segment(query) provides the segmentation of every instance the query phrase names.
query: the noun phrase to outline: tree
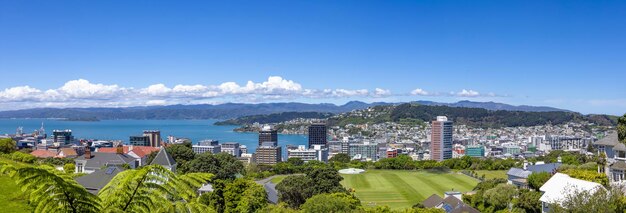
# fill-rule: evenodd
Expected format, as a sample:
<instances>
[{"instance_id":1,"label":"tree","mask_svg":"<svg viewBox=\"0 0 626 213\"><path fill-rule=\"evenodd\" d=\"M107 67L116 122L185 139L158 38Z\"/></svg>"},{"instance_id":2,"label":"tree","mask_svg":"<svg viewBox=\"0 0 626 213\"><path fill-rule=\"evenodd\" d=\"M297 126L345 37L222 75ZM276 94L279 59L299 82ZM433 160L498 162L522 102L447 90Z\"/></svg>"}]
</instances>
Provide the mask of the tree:
<instances>
[{"instance_id":1,"label":"tree","mask_svg":"<svg viewBox=\"0 0 626 213\"><path fill-rule=\"evenodd\" d=\"M617 132L619 140L620 141L623 143L626 143L626 114L625 114L617 120Z\"/></svg>"},{"instance_id":2,"label":"tree","mask_svg":"<svg viewBox=\"0 0 626 213\"><path fill-rule=\"evenodd\" d=\"M529 175L527 179L528 183L529 186L533 189L538 191L540 187L544 185L551 177L552 176L550 173L546 172L537 172Z\"/></svg>"},{"instance_id":3,"label":"tree","mask_svg":"<svg viewBox=\"0 0 626 213\"><path fill-rule=\"evenodd\" d=\"M340 192L345 193L348 191L339 183L343 179L337 171L332 168L326 166L324 167L313 167L304 176L298 175L289 176L279 183L276 187L280 200L287 203L291 208L297 208L305 202L309 198L317 194L334 193Z\"/></svg>"},{"instance_id":4,"label":"tree","mask_svg":"<svg viewBox=\"0 0 626 213\"><path fill-rule=\"evenodd\" d=\"M541 203L539 200L541 196L541 192L537 191L532 191L525 189L526 190L521 190L516 203L515 206L519 208L523 209L528 213L537 213L541 212Z\"/></svg>"},{"instance_id":5,"label":"tree","mask_svg":"<svg viewBox=\"0 0 626 213\"><path fill-rule=\"evenodd\" d=\"M594 182L604 185L602 186L609 186L609 183L608 178L605 173L599 173L596 171L585 170L575 169L566 169L568 170L561 171L561 172L570 176L570 177Z\"/></svg>"},{"instance_id":6,"label":"tree","mask_svg":"<svg viewBox=\"0 0 626 213\"><path fill-rule=\"evenodd\" d=\"M0 172L4 174L9 174L23 190L29 195L31 204L35 207L34 212L69 212L73 213L92 212L100 212L100 206L98 197L90 193L76 182L70 175L59 171L52 167L44 165L36 167L30 166L17 167L9 165L2 165Z\"/></svg>"},{"instance_id":7,"label":"tree","mask_svg":"<svg viewBox=\"0 0 626 213\"><path fill-rule=\"evenodd\" d=\"M171 155L174 160L179 164L183 164L186 162L193 160L195 156L195 154L191 148L191 147L184 143L182 144L175 144L170 146L166 148L167 153Z\"/></svg>"},{"instance_id":8,"label":"tree","mask_svg":"<svg viewBox=\"0 0 626 213\"><path fill-rule=\"evenodd\" d=\"M333 157L329 159L329 163L330 162L349 163L351 159L349 155L344 153L340 153L333 156Z\"/></svg>"},{"instance_id":9,"label":"tree","mask_svg":"<svg viewBox=\"0 0 626 213\"><path fill-rule=\"evenodd\" d=\"M272 204L268 205L262 209L256 212L271 213L297 213L298 211L291 208L289 208L283 203L279 203L281 204L274 205Z\"/></svg>"},{"instance_id":10,"label":"tree","mask_svg":"<svg viewBox=\"0 0 626 213\"><path fill-rule=\"evenodd\" d=\"M287 163L291 164L292 165L298 167L296 166L300 166L304 165L304 161L300 158L288 158Z\"/></svg>"},{"instance_id":11,"label":"tree","mask_svg":"<svg viewBox=\"0 0 626 213\"><path fill-rule=\"evenodd\" d=\"M64 172L68 173L69 174L73 174L75 171L75 164L71 163L67 163L69 164L65 164L63 167Z\"/></svg>"},{"instance_id":12,"label":"tree","mask_svg":"<svg viewBox=\"0 0 626 213\"><path fill-rule=\"evenodd\" d=\"M190 173L178 176L160 165L151 165L133 170L128 170L121 172L114 177L106 186L102 188L98 195L101 198L104 211L121 212L165 212L174 210L174 212L203 212L212 210L207 206L197 202L197 189L213 177L213 174L203 173Z\"/></svg>"},{"instance_id":13,"label":"tree","mask_svg":"<svg viewBox=\"0 0 626 213\"><path fill-rule=\"evenodd\" d=\"M354 210L361 206L359 200L355 197L351 195L344 193L334 193L332 194L319 194L314 196L309 199L301 206L302 212L306 213L313 212L313 213L320 212L349 212Z\"/></svg>"},{"instance_id":14,"label":"tree","mask_svg":"<svg viewBox=\"0 0 626 213\"><path fill-rule=\"evenodd\" d=\"M289 207L297 209L301 205L306 202L307 199L313 196L310 189L313 185L313 181L308 176L296 175L292 175L287 177L279 183L275 187L278 192L279 200L286 203Z\"/></svg>"},{"instance_id":15,"label":"tree","mask_svg":"<svg viewBox=\"0 0 626 213\"><path fill-rule=\"evenodd\" d=\"M615 187L608 191L603 188L599 188L592 191L584 190L580 191L572 188L566 190L570 191L560 205L555 203L549 205L551 212L559 213L564 212L578 213L601 212L609 213L622 212L626 211L626 203L623 194L622 187Z\"/></svg>"},{"instance_id":16,"label":"tree","mask_svg":"<svg viewBox=\"0 0 626 213\"><path fill-rule=\"evenodd\" d=\"M260 185L251 180L245 179L236 179L231 183L227 185L224 192L225 212L248 212L252 213L259 209L264 208L267 204L267 195L264 188Z\"/></svg>"},{"instance_id":17,"label":"tree","mask_svg":"<svg viewBox=\"0 0 626 213\"><path fill-rule=\"evenodd\" d=\"M517 190L515 186L507 184L502 184L498 185L494 188L488 190L484 193L484 197L486 200L489 205L494 206L495 210L500 210L504 209L508 207L509 203L517 193Z\"/></svg>"},{"instance_id":18,"label":"tree","mask_svg":"<svg viewBox=\"0 0 626 213\"><path fill-rule=\"evenodd\" d=\"M343 179L337 171L332 168L326 167L315 169L311 171L306 173L306 176L315 184L310 188L312 195L327 193L342 192L346 192L345 188L339 183Z\"/></svg>"},{"instance_id":19,"label":"tree","mask_svg":"<svg viewBox=\"0 0 626 213\"><path fill-rule=\"evenodd\" d=\"M14 152L16 149L16 143L10 138L3 138L1 139L0 140L0 153L4 153L6 154Z\"/></svg>"},{"instance_id":20,"label":"tree","mask_svg":"<svg viewBox=\"0 0 626 213\"><path fill-rule=\"evenodd\" d=\"M224 198L224 193L226 186L229 183L225 180L222 180L219 179L212 181L213 189L215 189L211 192L205 193L200 196L199 201L201 203L210 207L218 212L224 212L225 206L226 206Z\"/></svg>"},{"instance_id":21,"label":"tree","mask_svg":"<svg viewBox=\"0 0 626 213\"><path fill-rule=\"evenodd\" d=\"M215 174L215 179L234 179L236 174L244 173L244 167L243 163L238 160L233 156L227 153L220 153L214 155L210 153L204 153L198 155L192 160L187 163L186 170L185 172L206 173L210 173Z\"/></svg>"}]
</instances>

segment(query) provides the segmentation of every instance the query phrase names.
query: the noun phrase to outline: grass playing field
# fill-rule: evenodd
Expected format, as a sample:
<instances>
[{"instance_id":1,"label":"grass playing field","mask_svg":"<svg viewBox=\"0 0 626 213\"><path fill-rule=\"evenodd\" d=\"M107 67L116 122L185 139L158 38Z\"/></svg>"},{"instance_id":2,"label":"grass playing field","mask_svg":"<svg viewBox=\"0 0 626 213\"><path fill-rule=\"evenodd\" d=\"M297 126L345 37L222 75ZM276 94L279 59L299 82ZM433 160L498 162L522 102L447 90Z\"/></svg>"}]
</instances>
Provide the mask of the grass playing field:
<instances>
[{"instance_id":1,"label":"grass playing field","mask_svg":"<svg viewBox=\"0 0 626 213\"><path fill-rule=\"evenodd\" d=\"M433 173L421 171L381 170L369 170L362 174L342 175L345 179L341 182L345 187L354 189L356 195L362 202L363 206L386 205L393 209L398 209L407 208L427 198L433 194L437 194L442 197L445 191L453 191L467 192L472 190L478 184L477 180L462 174L450 173Z\"/></svg>"},{"instance_id":2,"label":"grass playing field","mask_svg":"<svg viewBox=\"0 0 626 213\"><path fill-rule=\"evenodd\" d=\"M508 170L497 170L493 171L483 170L476 170L478 171L474 171L478 174L479 177L483 175L484 174L486 179L493 179L498 178L507 179L507 175L506 174Z\"/></svg>"}]
</instances>

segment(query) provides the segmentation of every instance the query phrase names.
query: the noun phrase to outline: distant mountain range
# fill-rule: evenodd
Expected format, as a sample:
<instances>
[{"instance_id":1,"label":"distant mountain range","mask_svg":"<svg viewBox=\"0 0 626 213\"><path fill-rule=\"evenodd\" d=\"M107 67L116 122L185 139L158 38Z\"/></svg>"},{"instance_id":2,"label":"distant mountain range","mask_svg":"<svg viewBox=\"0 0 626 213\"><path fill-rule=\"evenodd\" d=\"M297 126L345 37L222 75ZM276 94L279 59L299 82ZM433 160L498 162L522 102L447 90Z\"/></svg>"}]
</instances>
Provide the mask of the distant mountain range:
<instances>
[{"instance_id":1,"label":"distant mountain range","mask_svg":"<svg viewBox=\"0 0 626 213\"><path fill-rule=\"evenodd\" d=\"M229 103L214 105L205 104L197 105L180 105L137 107L115 108L40 108L6 111L0 112L0 118L53 118L82 119L86 118L103 120L116 119L227 119L253 115L259 115L286 112L312 112L331 113L336 114L369 107L383 105L397 105L402 103L387 103L383 102L367 103L356 101L352 101L342 105L338 105L325 103L317 104L297 103L293 102L285 103L271 103L251 104ZM454 103L442 103L427 101L410 102L425 105L431 105L457 107L478 108L490 110L522 111L527 112L569 111L557 108L538 106L515 106L506 104L490 102L482 102L462 101Z\"/></svg>"},{"instance_id":2,"label":"distant mountain range","mask_svg":"<svg viewBox=\"0 0 626 213\"><path fill-rule=\"evenodd\" d=\"M454 103L444 103L428 101L416 101L411 103L417 103L422 105L439 106L459 107L474 108L479 108L496 111L499 110L512 111L535 112L552 112L557 111L570 112L572 111L552 107L542 106L536 106L520 105L518 106L500 103L492 102L476 102L464 100L465 101L461 101Z\"/></svg>"}]
</instances>

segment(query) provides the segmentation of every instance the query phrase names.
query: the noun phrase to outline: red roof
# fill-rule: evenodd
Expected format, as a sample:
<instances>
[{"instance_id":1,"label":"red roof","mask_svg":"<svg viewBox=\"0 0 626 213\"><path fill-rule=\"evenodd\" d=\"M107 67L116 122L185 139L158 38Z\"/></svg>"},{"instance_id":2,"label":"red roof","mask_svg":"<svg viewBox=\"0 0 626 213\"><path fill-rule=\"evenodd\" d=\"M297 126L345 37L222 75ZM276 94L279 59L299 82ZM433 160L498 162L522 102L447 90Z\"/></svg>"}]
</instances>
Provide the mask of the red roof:
<instances>
[{"instance_id":1,"label":"red roof","mask_svg":"<svg viewBox=\"0 0 626 213\"><path fill-rule=\"evenodd\" d=\"M52 151L46 150L35 150L30 153L30 154L38 158L47 158L56 157L57 153Z\"/></svg>"},{"instance_id":2,"label":"red roof","mask_svg":"<svg viewBox=\"0 0 626 213\"><path fill-rule=\"evenodd\" d=\"M159 151L161 149L157 147L145 146L134 146L131 152L135 153L136 155L142 158L148 155L153 152Z\"/></svg>"},{"instance_id":3,"label":"red roof","mask_svg":"<svg viewBox=\"0 0 626 213\"><path fill-rule=\"evenodd\" d=\"M102 147L97 149L97 152L112 153L116 153L117 151L117 147ZM123 153L125 154L129 152L129 146L123 146Z\"/></svg>"},{"instance_id":4,"label":"red roof","mask_svg":"<svg viewBox=\"0 0 626 213\"><path fill-rule=\"evenodd\" d=\"M131 146L123 146L123 153L125 154L129 154L127 153L131 152L135 153L138 156L142 158L151 153L160 150L158 147L144 146L132 146L132 149L130 148ZM97 152L116 153L117 151L117 147L106 147L102 148L98 148Z\"/></svg>"}]
</instances>

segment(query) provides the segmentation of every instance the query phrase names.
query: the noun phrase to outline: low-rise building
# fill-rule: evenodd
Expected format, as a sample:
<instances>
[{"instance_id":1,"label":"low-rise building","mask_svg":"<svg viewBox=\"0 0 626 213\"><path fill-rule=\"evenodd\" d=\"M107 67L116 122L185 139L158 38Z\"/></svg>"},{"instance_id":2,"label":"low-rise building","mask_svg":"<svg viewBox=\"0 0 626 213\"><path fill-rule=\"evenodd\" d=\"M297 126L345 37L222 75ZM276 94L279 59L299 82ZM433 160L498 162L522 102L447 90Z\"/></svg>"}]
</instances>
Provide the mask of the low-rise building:
<instances>
[{"instance_id":1,"label":"low-rise building","mask_svg":"<svg viewBox=\"0 0 626 213\"><path fill-rule=\"evenodd\" d=\"M273 165L277 163L282 161L282 150L280 146L279 146L262 145L257 148L255 155L257 164L262 164Z\"/></svg>"},{"instance_id":2,"label":"low-rise building","mask_svg":"<svg viewBox=\"0 0 626 213\"><path fill-rule=\"evenodd\" d=\"M568 198L576 193L584 192L585 191L592 194L599 189L605 189L602 185L598 183L572 178L565 174L560 173L556 173L542 186L539 188L543 195L539 198L542 204L542 212L551 212L550 207L553 205L562 205L562 202Z\"/></svg>"},{"instance_id":3,"label":"low-rise building","mask_svg":"<svg viewBox=\"0 0 626 213\"><path fill-rule=\"evenodd\" d=\"M364 159L371 160L375 161L378 160L377 155L378 148L377 144L373 143L365 142L363 143L350 143L349 146L349 155L352 159L353 158L358 155L360 156L360 159Z\"/></svg>"},{"instance_id":4,"label":"low-rise building","mask_svg":"<svg viewBox=\"0 0 626 213\"><path fill-rule=\"evenodd\" d=\"M122 147L119 147L115 153L97 152L91 152L90 148L87 147L84 155L80 156L75 159L76 173L85 173L89 174L110 166L115 166L124 167L124 165L128 165L131 168L137 168L139 165L139 160L132 156L123 153Z\"/></svg>"},{"instance_id":5,"label":"low-rise building","mask_svg":"<svg viewBox=\"0 0 626 213\"><path fill-rule=\"evenodd\" d=\"M206 153L206 152L214 154L220 153L221 151L221 146L219 145L213 146L215 145L192 145L192 149L194 153L199 154Z\"/></svg>"},{"instance_id":6,"label":"low-rise building","mask_svg":"<svg viewBox=\"0 0 626 213\"><path fill-rule=\"evenodd\" d=\"M313 147L307 149L305 145L301 145L294 149L288 149L287 152L287 157L290 158L299 158L303 160L305 162L314 161L314 160L323 162L327 162L328 160L328 149L325 148L321 145L313 145Z\"/></svg>"},{"instance_id":7,"label":"low-rise building","mask_svg":"<svg viewBox=\"0 0 626 213\"><path fill-rule=\"evenodd\" d=\"M221 145L221 152L224 152L232 155L236 157L241 157L240 144L236 142L227 142L222 144Z\"/></svg>"},{"instance_id":8,"label":"low-rise building","mask_svg":"<svg viewBox=\"0 0 626 213\"><path fill-rule=\"evenodd\" d=\"M465 154L466 156L475 157L485 157L485 149L483 145L468 145L467 147L466 145Z\"/></svg>"}]
</instances>

